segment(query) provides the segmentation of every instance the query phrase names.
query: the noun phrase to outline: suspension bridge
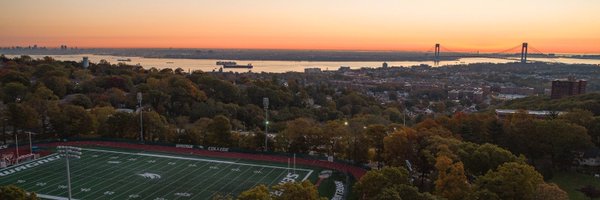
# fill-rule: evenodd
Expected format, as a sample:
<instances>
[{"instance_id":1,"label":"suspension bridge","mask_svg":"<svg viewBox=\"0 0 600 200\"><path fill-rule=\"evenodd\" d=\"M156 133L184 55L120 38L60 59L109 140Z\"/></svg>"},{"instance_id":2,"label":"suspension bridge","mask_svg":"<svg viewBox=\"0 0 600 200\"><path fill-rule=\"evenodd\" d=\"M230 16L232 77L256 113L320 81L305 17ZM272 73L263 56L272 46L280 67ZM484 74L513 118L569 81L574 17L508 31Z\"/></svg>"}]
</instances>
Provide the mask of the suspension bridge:
<instances>
[{"instance_id":1,"label":"suspension bridge","mask_svg":"<svg viewBox=\"0 0 600 200\"><path fill-rule=\"evenodd\" d=\"M542 52L530 45L526 42L513 47L496 52L486 53L479 53L479 51L455 51L448 48L444 47L437 42L434 47L428 50L427 52L433 52L433 56L434 61L439 61L445 57L471 57L494 58L507 59L520 61L522 63L527 63L527 59L530 54L530 49L532 54L532 55L550 57L554 56L551 54L547 54Z\"/></svg>"}]
</instances>

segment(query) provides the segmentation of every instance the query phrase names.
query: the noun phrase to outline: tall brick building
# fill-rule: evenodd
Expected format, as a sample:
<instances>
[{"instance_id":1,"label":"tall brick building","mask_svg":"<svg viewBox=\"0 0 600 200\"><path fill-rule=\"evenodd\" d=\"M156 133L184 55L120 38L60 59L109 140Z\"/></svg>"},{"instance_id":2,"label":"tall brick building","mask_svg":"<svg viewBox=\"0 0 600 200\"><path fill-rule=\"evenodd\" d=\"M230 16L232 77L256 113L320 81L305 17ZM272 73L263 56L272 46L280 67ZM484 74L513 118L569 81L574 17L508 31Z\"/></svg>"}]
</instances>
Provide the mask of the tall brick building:
<instances>
[{"instance_id":1,"label":"tall brick building","mask_svg":"<svg viewBox=\"0 0 600 200\"><path fill-rule=\"evenodd\" d=\"M576 81L574 77L569 77L568 79L556 80L552 81L552 85L551 96L552 99L559 99L563 97L577 95L586 93L586 89L587 81L585 80L577 80Z\"/></svg>"}]
</instances>

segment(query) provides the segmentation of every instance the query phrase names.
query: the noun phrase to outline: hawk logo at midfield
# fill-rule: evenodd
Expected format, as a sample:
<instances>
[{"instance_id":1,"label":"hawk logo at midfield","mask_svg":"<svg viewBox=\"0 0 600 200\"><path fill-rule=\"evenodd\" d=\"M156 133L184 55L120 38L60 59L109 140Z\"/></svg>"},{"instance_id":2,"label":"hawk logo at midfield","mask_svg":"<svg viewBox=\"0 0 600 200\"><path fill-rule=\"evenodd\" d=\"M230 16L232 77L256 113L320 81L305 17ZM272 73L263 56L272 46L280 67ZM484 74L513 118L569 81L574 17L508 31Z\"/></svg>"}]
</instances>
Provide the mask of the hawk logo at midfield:
<instances>
[{"instance_id":1,"label":"hawk logo at midfield","mask_svg":"<svg viewBox=\"0 0 600 200\"><path fill-rule=\"evenodd\" d=\"M137 174L140 176L145 177L143 178L156 179L160 179L161 177L160 175L152 173L146 173L148 172L141 174Z\"/></svg>"}]
</instances>

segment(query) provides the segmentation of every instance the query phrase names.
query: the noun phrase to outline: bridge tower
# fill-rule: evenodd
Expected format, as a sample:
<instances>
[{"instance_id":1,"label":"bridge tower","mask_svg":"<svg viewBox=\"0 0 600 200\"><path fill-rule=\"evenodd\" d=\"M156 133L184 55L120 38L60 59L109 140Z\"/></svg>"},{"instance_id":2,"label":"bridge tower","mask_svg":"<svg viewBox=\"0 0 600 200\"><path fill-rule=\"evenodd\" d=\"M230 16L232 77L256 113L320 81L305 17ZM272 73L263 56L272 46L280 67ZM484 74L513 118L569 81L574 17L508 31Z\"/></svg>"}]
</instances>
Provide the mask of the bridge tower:
<instances>
[{"instance_id":1,"label":"bridge tower","mask_svg":"<svg viewBox=\"0 0 600 200\"><path fill-rule=\"evenodd\" d=\"M440 53L440 45L441 44L437 43L435 45L435 53L434 57L435 55L434 59L437 61L441 59L439 59Z\"/></svg>"},{"instance_id":2,"label":"bridge tower","mask_svg":"<svg viewBox=\"0 0 600 200\"><path fill-rule=\"evenodd\" d=\"M521 56L521 63L526 63L527 61L528 47L528 43L524 42L526 43L522 43Z\"/></svg>"}]
</instances>

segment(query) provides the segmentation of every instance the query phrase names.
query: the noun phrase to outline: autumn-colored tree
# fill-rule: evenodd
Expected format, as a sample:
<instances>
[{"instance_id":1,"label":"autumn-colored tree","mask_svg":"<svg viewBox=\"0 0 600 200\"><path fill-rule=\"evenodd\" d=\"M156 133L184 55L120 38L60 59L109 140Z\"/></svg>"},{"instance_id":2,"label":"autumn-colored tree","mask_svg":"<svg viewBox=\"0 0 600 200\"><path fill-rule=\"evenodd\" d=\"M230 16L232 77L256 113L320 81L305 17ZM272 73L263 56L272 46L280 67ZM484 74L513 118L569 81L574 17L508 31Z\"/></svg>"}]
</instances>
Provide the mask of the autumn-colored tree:
<instances>
[{"instance_id":1,"label":"autumn-colored tree","mask_svg":"<svg viewBox=\"0 0 600 200\"><path fill-rule=\"evenodd\" d=\"M165 142L170 141L174 138L174 134L170 128L168 123L165 117L161 115L154 111L144 111L142 115L143 121L143 128L144 136L146 141L161 141ZM139 121L139 113L136 117Z\"/></svg>"},{"instance_id":2,"label":"autumn-colored tree","mask_svg":"<svg viewBox=\"0 0 600 200\"><path fill-rule=\"evenodd\" d=\"M406 164L406 160L415 161L418 155L417 148L418 144L416 131L413 129L405 127L406 128L402 128L387 136L383 140L384 146L384 150L383 154L384 160L388 165L393 166L403 166Z\"/></svg>"},{"instance_id":3,"label":"autumn-colored tree","mask_svg":"<svg viewBox=\"0 0 600 200\"><path fill-rule=\"evenodd\" d=\"M435 189L436 193L450 200L458 200L463 199L467 197L470 191L470 186L468 182L464 172L464 168L462 162L458 162L454 163L449 157L442 155L437 157L435 166L438 172L438 177L435 183Z\"/></svg>"},{"instance_id":4,"label":"autumn-colored tree","mask_svg":"<svg viewBox=\"0 0 600 200\"><path fill-rule=\"evenodd\" d=\"M350 138L348 127L344 125L342 121L337 120L335 121L328 121L323 127L323 135L328 136L326 141L327 143L326 148L327 146L327 152L329 155L346 157L344 149L347 149L348 147L347 143L344 142L344 139Z\"/></svg>"},{"instance_id":5,"label":"autumn-colored tree","mask_svg":"<svg viewBox=\"0 0 600 200\"><path fill-rule=\"evenodd\" d=\"M386 167L380 170L373 170L368 172L355 184L354 189L359 197L364 200L370 199L374 199L385 188L390 187L394 185L409 184L408 172L405 168L399 167Z\"/></svg>"},{"instance_id":6,"label":"autumn-colored tree","mask_svg":"<svg viewBox=\"0 0 600 200\"><path fill-rule=\"evenodd\" d=\"M234 200L234 197L230 194L225 194L217 193L216 195L215 193L211 199L214 200Z\"/></svg>"},{"instance_id":7,"label":"autumn-colored tree","mask_svg":"<svg viewBox=\"0 0 600 200\"><path fill-rule=\"evenodd\" d=\"M311 150L315 150L316 148L322 144L326 144L329 142L319 139L323 133L319 124L314 121L314 120L306 118L298 118L287 122L285 130L281 134L281 140L284 149L290 152L299 153L307 153Z\"/></svg>"},{"instance_id":8,"label":"autumn-colored tree","mask_svg":"<svg viewBox=\"0 0 600 200\"><path fill-rule=\"evenodd\" d=\"M27 130L32 131L30 130L36 129L40 125L39 121L38 114L33 108L27 105L20 103L11 103L7 106L8 108L6 114L8 115L7 122L13 126L13 135L15 135L22 131Z\"/></svg>"},{"instance_id":9,"label":"autumn-colored tree","mask_svg":"<svg viewBox=\"0 0 600 200\"><path fill-rule=\"evenodd\" d=\"M490 171L476 180L476 190L487 190L497 195L500 199L511 200L519 200L517 199L529 200L535 198L536 190L539 184L543 183L543 177L531 166L525 164L513 162L509 162L501 165L494 171Z\"/></svg>"},{"instance_id":10,"label":"autumn-colored tree","mask_svg":"<svg viewBox=\"0 0 600 200\"><path fill-rule=\"evenodd\" d=\"M422 130L423 129L440 128L444 128L434 120L430 118L428 118L415 125L414 128L418 131Z\"/></svg>"},{"instance_id":11,"label":"autumn-colored tree","mask_svg":"<svg viewBox=\"0 0 600 200\"><path fill-rule=\"evenodd\" d=\"M381 200L397 200L401 199L420 200L434 200L441 199L429 193L423 193L419 192L418 188L408 185L403 184L401 185L396 185L389 187L384 188L374 199Z\"/></svg>"},{"instance_id":12,"label":"autumn-colored tree","mask_svg":"<svg viewBox=\"0 0 600 200\"><path fill-rule=\"evenodd\" d=\"M283 184L276 185L271 188L275 191L279 191L281 195L273 195L273 200L327 200L324 197L320 197L317 188L311 182L306 180L306 181L296 183L292 182L288 182Z\"/></svg>"},{"instance_id":13,"label":"autumn-colored tree","mask_svg":"<svg viewBox=\"0 0 600 200\"><path fill-rule=\"evenodd\" d=\"M588 128L590 127L594 119L594 115L591 111L579 109L575 109L567 112L558 116L559 119L562 119L575 124Z\"/></svg>"},{"instance_id":14,"label":"autumn-colored tree","mask_svg":"<svg viewBox=\"0 0 600 200\"><path fill-rule=\"evenodd\" d=\"M387 135L387 130L385 126L377 124L378 125L371 125L367 127L366 131L366 135L369 141L371 147L372 146L373 147L375 151L375 155L374 160L379 162L383 160L382 157L384 146L384 139Z\"/></svg>"},{"instance_id":15,"label":"autumn-colored tree","mask_svg":"<svg viewBox=\"0 0 600 200\"><path fill-rule=\"evenodd\" d=\"M22 84L22 83L15 82L12 82L2 85L2 89L3 97L2 99L4 103L17 103L23 100L27 96L28 92L28 87Z\"/></svg>"},{"instance_id":16,"label":"autumn-colored tree","mask_svg":"<svg viewBox=\"0 0 600 200\"><path fill-rule=\"evenodd\" d=\"M507 162L525 162L524 158L520 158L516 156L509 151L493 144L486 143L482 145L477 145L473 151L462 151L458 152L461 159L464 164L467 171L472 174L477 176L482 175L486 173L490 170L494 170L500 165Z\"/></svg>"},{"instance_id":17,"label":"autumn-colored tree","mask_svg":"<svg viewBox=\"0 0 600 200\"><path fill-rule=\"evenodd\" d=\"M139 139L139 119L134 114L125 112L117 112L111 115L106 119L105 123L100 125L99 131L100 135L106 137L134 139Z\"/></svg>"},{"instance_id":18,"label":"autumn-colored tree","mask_svg":"<svg viewBox=\"0 0 600 200\"><path fill-rule=\"evenodd\" d=\"M550 158L554 167L566 167L570 165L575 157L571 152L583 151L592 145L590 136L587 134L587 130L583 127L566 121L557 119L551 120L537 120L515 114L507 124L505 121L507 139L505 145L513 152L526 155L534 164L538 160L546 157Z\"/></svg>"},{"instance_id":19,"label":"autumn-colored tree","mask_svg":"<svg viewBox=\"0 0 600 200\"><path fill-rule=\"evenodd\" d=\"M380 170L372 170L368 172L355 184L354 188L355 194L357 194L359 199L364 200L394 199L409 199L424 200L437 199L428 193L422 193L418 191L418 189L410 184L408 172L404 167L386 167Z\"/></svg>"},{"instance_id":20,"label":"autumn-colored tree","mask_svg":"<svg viewBox=\"0 0 600 200\"><path fill-rule=\"evenodd\" d=\"M62 74L47 74L41 77L41 81L56 95L60 98L64 97L67 93L70 81L67 77Z\"/></svg>"},{"instance_id":21,"label":"autumn-colored tree","mask_svg":"<svg viewBox=\"0 0 600 200\"><path fill-rule=\"evenodd\" d=\"M10 185L6 186L0 186L0 199L5 200L37 200L39 199L34 192L29 194L24 190L21 188L17 187L13 185Z\"/></svg>"},{"instance_id":22,"label":"autumn-colored tree","mask_svg":"<svg viewBox=\"0 0 600 200\"><path fill-rule=\"evenodd\" d=\"M58 110L58 97L49 89L42 84L39 84L36 88L34 92L26 99L28 99L26 103L36 110L36 111L40 120L40 134L45 135L49 122L49 113Z\"/></svg>"},{"instance_id":23,"label":"autumn-colored tree","mask_svg":"<svg viewBox=\"0 0 600 200\"><path fill-rule=\"evenodd\" d=\"M228 146L229 146L231 139L231 125L229 119L223 115L219 115L214 118L207 126L207 135L206 140L203 141L205 145Z\"/></svg>"},{"instance_id":24,"label":"autumn-colored tree","mask_svg":"<svg viewBox=\"0 0 600 200\"><path fill-rule=\"evenodd\" d=\"M274 198L272 198L270 193L268 187L262 184L261 184L243 192L237 197L237 200L271 200Z\"/></svg>"},{"instance_id":25,"label":"autumn-colored tree","mask_svg":"<svg viewBox=\"0 0 600 200\"><path fill-rule=\"evenodd\" d=\"M542 183L537 186L534 197L534 200L567 200L569 199L568 194L557 185L553 183Z\"/></svg>"}]
</instances>

